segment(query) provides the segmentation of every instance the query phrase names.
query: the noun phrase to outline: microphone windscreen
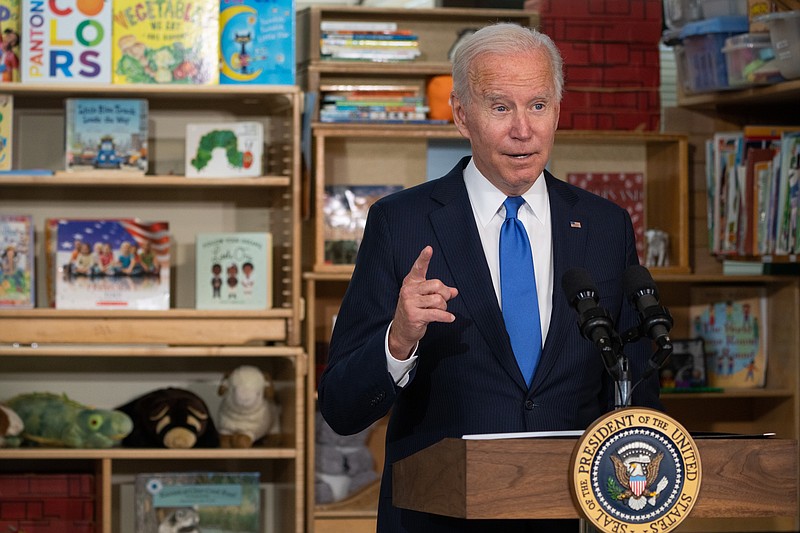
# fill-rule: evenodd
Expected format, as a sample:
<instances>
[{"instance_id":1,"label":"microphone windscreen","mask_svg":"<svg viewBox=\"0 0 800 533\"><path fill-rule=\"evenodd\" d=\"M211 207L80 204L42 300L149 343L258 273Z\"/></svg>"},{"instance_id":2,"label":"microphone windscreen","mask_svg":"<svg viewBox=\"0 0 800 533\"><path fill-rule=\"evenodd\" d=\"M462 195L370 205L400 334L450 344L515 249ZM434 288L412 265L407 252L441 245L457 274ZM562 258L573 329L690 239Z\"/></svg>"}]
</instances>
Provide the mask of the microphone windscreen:
<instances>
[{"instance_id":1,"label":"microphone windscreen","mask_svg":"<svg viewBox=\"0 0 800 533\"><path fill-rule=\"evenodd\" d=\"M585 269L576 267L569 270L562 276L562 288L570 304L572 304L580 292L590 291L596 295L597 290L589 274Z\"/></svg>"},{"instance_id":2,"label":"microphone windscreen","mask_svg":"<svg viewBox=\"0 0 800 533\"><path fill-rule=\"evenodd\" d=\"M626 269L623 275L622 283L624 292L630 300L635 299L637 293L643 290L651 291L657 298L657 287L648 269L641 265L632 265Z\"/></svg>"}]
</instances>

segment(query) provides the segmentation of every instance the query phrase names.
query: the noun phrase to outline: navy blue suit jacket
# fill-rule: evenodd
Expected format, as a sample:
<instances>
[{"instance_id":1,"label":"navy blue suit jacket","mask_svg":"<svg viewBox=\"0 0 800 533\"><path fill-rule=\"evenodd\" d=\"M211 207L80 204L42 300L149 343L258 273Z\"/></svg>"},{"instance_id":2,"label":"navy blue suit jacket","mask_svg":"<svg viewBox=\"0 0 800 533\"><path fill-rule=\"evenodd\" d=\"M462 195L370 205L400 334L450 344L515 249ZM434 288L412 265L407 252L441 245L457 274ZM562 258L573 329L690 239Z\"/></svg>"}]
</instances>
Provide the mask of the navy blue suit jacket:
<instances>
[{"instance_id":1,"label":"navy blue suit jacket","mask_svg":"<svg viewBox=\"0 0 800 533\"><path fill-rule=\"evenodd\" d=\"M463 178L463 170L470 158L464 158L446 176L402 191L378 201L371 207L353 275L340 309L330 344L329 361L317 391L322 415L335 431L347 435L364 429L390 411L378 522L380 531L426 531L465 530L466 524L438 522L441 518L396 508L391 505L391 464L443 439L474 433L583 429L613 406L613 387L597 349L579 333L576 312L570 307L560 287L563 274L573 266L588 269L601 297L600 305L610 312L620 332L637 323L636 310L624 300L620 279L627 266L637 263L634 233L628 212L611 202L570 185L545 172L552 222L554 285L551 322L532 384L527 387L514 357L493 286ZM429 244L434 248L427 275L459 290L447 307L457 317L453 323L431 323L419 344L417 363L408 386L397 387L387 370L384 342L403 281L422 249ZM634 382L640 376L652 352L648 339L626 346ZM656 376L634 390L633 404L660 408Z\"/></svg>"}]
</instances>

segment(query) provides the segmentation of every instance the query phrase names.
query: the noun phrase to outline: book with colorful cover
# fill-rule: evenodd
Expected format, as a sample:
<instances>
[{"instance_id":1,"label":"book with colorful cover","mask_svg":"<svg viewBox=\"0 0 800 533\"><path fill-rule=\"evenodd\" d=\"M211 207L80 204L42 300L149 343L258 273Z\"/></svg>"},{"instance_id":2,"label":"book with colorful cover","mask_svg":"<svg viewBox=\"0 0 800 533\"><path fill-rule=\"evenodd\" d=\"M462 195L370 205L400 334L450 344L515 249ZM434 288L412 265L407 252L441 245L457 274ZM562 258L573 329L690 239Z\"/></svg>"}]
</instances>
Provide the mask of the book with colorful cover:
<instances>
[{"instance_id":1,"label":"book with colorful cover","mask_svg":"<svg viewBox=\"0 0 800 533\"><path fill-rule=\"evenodd\" d=\"M111 41L112 37L111 18L112 3L100 0L64 0L57 2L46 2L39 0L23 0L21 16L21 81L26 83L35 82L58 83L111 83Z\"/></svg>"},{"instance_id":2,"label":"book with colorful cover","mask_svg":"<svg viewBox=\"0 0 800 533\"><path fill-rule=\"evenodd\" d=\"M701 389L707 386L704 339L700 337L692 339L672 339L673 351L659 370L660 387L664 390L680 390Z\"/></svg>"},{"instance_id":3,"label":"book with colorful cover","mask_svg":"<svg viewBox=\"0 0 800 533\"><path fill-rule=\"evenodd\" d=\"M13 110L14 104L13 95L0 95L0 171L7 171L12 169L13 137Z\"/></svg>"},{"instance_id":4,"label":"book with colorful cover","mask_svg":"<svg viewBox=\"0 0 800 533\"><path fill-rule=\"evenodd\" d=\"M239 0L235 2L221 2L219 15L220 35L220 68L219 83L224 84L255 84L294 85L296 78L296 62L295 58L296 22L294 0L272 0L268 2L261 0Z\"/></svg>"},{"instance_id":5,"label":"book with colorful cover","mask_svg":"<svg viewBox=\"0 0 800 533\"><path fill-rule=\"evenodd\" d=\"M381 198L402 189L401 185L330 185L325 187L323 211L324 259L326 264L354 264L357 252L362 239L368 211L372 204Z\"/></svg>"},{"instance_id":6,"label":"book with colorful cover","mask_svg":"<svg viewBox=\"0 0 800 533\"><path fill-rule=\"evenodd\" d=\"M150 310L167 310L170 304L170 258L171 242L168 222L162 221L149 222L136 219L49 219L46 223L45 248L52 257L48 261L48 278L54 289L47 292L54 297L54 306L59 309Z\"/></svg>"},{"instance_id":7,"label":"book with colorful cover","mask_svg":"<svg viewBox=\"0 0 800 533\"><path fill-rule=\"evenodd\" d=\"M733 286L717 287L692 287L690 297L690 318L693 336L703 338L705 346L708 386L727 388L756 388L765 386L767 359L767 302L765 289L760 287Z\"/></svg>"},{"instance_id":8,"label":"book with colorful cover","mask_svg":"<svg viewBox=\"0 0 800 533\"><path fill-rule=\"evenodd\" d=\"M26 309L35 307L34 228L33 219L31 215L0 214L0 308Z\"/></svg>"},{"instance_id":9,"label":"book with colorful cover","mask_svg":"<svg viewBox=\"0 0 800 533\"><path fill-rule=\"evenodd\" d=\"M196 309L229 309L260 310L269 309L272 305L272 243L271 234L255 232L233 232L229 233L208 233L198 234L196 240Z\"/></svg>"},{"instance_id":10,"label":"book with colorful cover","mask_svg":"<svg viewBox=\"0 0 800 533\"><path fill-rule=\"evenodd\" d=\"M257 533L261 531L261 515L260 474L256 472L162 472L158 473L141 473L136 475L134 485L135 530L143 533L170 532L174 531L191 532L210 531L233 533Z\"/></svg>"},{"instance_id":11,"label":"book with colorful cover","mask_svg":"<svg viewBox=\"0 0 800 533\"><path fill-rule=\"evenodd\" d=\"M786 255L796 253L800 250L797 245L800 214L800 131L782 133L781 140L778 201L777 206L775 255Z\"/></svg>"},{"instance_id":12,"label":"book with colorful cover","mask_svg":"<svg viewBox=\"0 0 800 533\"><path fill-rule=\"evenodd\" d=\"M134 83L153 84L217 84L219 75L218 33L219 27L219 3L211 0L181 3L171 2L159 2L143 4L138 0L113 0L113 38L112 49L113 83L118 84Z\"/></svg>"},{"instance_id":13,"label":"book with colorful cover","mask_svg":"<svg viewBox=\"0 0 800 533\"><path fill-rule=\"evenodd\" d=\"M186 126L185 176L192 178L236 178L261 176L263 168L264 142L263 126L260 122L251 121L202 123L191 123Z\"/></svg>"},{"instance_id":14,"label":"book with colorful cover","mask_svg":"<svg viewBox=\"0 0 800 533\"><path fill-rule=\"evenodd\" d=\"M66 170L71 171L101 171L105 173L116 171L135 174L143 174L147 171L148 125L148 103L146 99L116 99L68 98L65 104Z\"/></svg>"},{"instance_id":15,"label":"book with colorful cover","mask_svg":"<svg viewBox=\"0 0 800 533\"><path fill-rule=\"evenodd\" d=\"M640 263L644 264L646 249L645 231L646 227L646 191L644 173L636 172L577 173L572 172L567 174L568 183L575 185L609 200L626 209L630 215L633 225L636 241L636 248Z\"/></svg>"},{"instance_id":16,"label":"book with colorful cover","mask_svg":"<svg viewBox=\"0 0 800 533\"><path fill-rule=\"evenodd\" d=\"M2 58L0 61L0 83L16 82L20 82L20 60L21 4L20 0L0 0L0 33L2 36Z\"/></svg>"}]
</instances>

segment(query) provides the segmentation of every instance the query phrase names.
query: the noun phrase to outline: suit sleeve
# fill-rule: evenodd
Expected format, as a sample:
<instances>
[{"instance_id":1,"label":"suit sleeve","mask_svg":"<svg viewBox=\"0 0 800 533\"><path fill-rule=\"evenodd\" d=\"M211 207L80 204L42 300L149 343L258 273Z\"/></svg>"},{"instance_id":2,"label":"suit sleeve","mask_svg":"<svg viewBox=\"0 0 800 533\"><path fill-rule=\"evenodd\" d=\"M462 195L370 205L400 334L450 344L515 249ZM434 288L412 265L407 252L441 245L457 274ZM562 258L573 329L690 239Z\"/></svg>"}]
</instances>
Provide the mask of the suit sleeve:
<instances>
[{"instance_id":1,"label":"suit sleeve","mask_svg":"<svg viewBox=\"0 0 800 533\"><path fill-rule=\"evenodd\" d=\"M363 239L359 249L355 269L338 314L331 339L328 363L322 375L318 389L318 400L321 413L329 425L338 433L344 435L357 433L381 418L388 412L395 399L398 390L387 368L385 352L385 334L394 314L402 279L395 274L393 253L388 223L379 203L373 205L369 212Z\"/></svg>"}]
</instances>

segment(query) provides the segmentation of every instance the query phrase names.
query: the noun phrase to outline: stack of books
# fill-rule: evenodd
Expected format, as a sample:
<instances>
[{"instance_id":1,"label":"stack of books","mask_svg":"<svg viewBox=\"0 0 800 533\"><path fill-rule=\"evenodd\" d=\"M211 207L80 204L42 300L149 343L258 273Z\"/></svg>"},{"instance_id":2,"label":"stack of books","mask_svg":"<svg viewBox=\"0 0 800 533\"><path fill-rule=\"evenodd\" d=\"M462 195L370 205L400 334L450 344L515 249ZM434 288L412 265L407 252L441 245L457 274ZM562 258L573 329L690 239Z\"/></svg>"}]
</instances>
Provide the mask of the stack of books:
<instances>
[{"instance_id":1,"label":"stack of books","mask_svg":"<svg viewBox=\"0 0 800 533\"><path fill-rule=\"evenodd\" d=\"M403 122L448 123L443 120L428 120L429 107L419 87L402 85L333 85L322 88L320 118L321 122Z\"/></svg>"},{"instance_id":2,"label":"stack of books","mask_svg":"<svg viewBox=\"0 0 800 533\"><path fill-rule=\"evenodd\" d=\"M323 59L338 60L351 60L381 62L404 61L414 60L421 55L418 36L407 30L398 29L397 23L391 22L321 21L320 55Z\"/></svg>"}]
</instances>

